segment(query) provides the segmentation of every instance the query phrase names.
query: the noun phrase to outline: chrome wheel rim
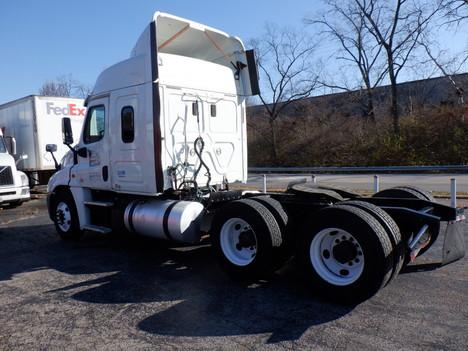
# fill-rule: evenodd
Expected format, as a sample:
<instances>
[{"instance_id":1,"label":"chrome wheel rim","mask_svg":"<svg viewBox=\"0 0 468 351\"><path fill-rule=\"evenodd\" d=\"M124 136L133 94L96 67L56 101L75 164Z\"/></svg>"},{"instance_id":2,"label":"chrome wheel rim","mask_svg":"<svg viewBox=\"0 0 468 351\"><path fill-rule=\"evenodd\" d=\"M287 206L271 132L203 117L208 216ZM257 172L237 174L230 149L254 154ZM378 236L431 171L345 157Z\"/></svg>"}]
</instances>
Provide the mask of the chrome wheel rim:
<instances>
[{"instance_id":1,"label":"chrome wheel rim","mask_svg":"<svg viewBox=\"0 0 468 351\"><path fill-rule=\"evenodd\" d=\"M344 230L336 228L327 228L320 231L313 239L310 246L310 259L313 267L319 276L327 282L337 286L344 286L352 284L359 279L363 272L365 264L365 260L364 253L360 244L355 237L348 232Z\"/></svg>"},{"instance_id":2,"label":"chrome wheel rim","mask_svg":"<svg viewBox=\"0 0 468 351\"><path fill-rule=\"evenodd\" d=\"M72 221L70 209L66 203L65 202L61 202L57 205L56 210L56 222L61 231L66 232L70 231Z\"/></svg>"},{"instance_id":3,"label":"chrome wheel rim","mask_svg":"<svg viewBox=\"0 0 468 351\"><path fill-rule=\"evenodd\" d=\"M255 233L249 224L241 218L232 218L225 222L221 229L220 236L220 246L225 257L233 264L239 266L247 266L253 262L257 253L257 239Z\"/></svg>"}]
</instances>

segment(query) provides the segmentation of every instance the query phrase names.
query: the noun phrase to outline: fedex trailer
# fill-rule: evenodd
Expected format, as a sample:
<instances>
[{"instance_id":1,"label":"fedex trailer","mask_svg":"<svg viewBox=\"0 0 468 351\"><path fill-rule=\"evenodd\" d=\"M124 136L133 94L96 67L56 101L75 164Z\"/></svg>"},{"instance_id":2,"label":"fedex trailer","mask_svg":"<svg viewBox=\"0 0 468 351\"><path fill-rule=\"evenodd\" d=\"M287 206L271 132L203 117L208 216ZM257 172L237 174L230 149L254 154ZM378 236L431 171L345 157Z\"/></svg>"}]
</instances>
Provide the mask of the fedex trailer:
<instances>
[{"instance_id":1,"label":"fedex trailer","mask_svg":"<svg viewBox=\"0 0 468 351\"><path fill-rule=\"evenodd\" d=\"M465 219L463 210L441 205L425 190L410 186L387 189L367 197L342 189L303 183L290 184L287 191L266 193L228 189L233 181L245 182L247 177L246 98L260 93L254 52L246 49L240 39L205 25L157 11L138 40L129 58L106 69L98 78L92 94L87 98L87 114L78 143L73 148L73 134L70 117L62 120L63 143L71 149L48 184L48 210L59 235L65 240L79 240L86 230L109 235L122 231L189 244L210 242L216 257L225 271L237 278L258 280L269 276L294 256L307 281L313 284L314 290L343 301L357 301L370 297L396 277L403 266L425 253L445 230L442 264L451 263L464 256L464 239L460 222ZM48 145L47 150L53 152L55 145Z\"/></svg>"},{"instance_id":2,"label":"fedex trailer","mask_svg":"<svg viewBox=\"0 0 468 351\"><path fill-rule=\"evenodd\" d=\"M46 184L51 175L55 172L55 164L53 158L45 150L46 144L58 144L57 157L62 158L69 149L60 143L61 137L61 121L64 116L70 118L73 131L79 134L83 123L86 109L83 105L84 100L80 99L32 95L0 105L0 126L4 134L16 138L17 155L27 155L27 159L23 160L17 167L29 176L30 185Z\"/></svg>"}]
</instances>

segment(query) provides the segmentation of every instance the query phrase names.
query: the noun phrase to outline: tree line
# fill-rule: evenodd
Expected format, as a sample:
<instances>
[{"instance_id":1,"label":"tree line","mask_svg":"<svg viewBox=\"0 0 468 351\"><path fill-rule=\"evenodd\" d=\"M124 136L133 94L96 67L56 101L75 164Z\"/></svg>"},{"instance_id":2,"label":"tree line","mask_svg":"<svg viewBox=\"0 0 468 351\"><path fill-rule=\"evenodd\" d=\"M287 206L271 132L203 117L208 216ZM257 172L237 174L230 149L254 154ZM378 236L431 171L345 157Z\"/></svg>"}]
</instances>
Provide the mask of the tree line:
<instances>
[{"instance_id":1,"label":"tree line","mask_svg":"<svg viewBox=\"0 0 468 351\"><path fill-rule=\"evenodd\" d=\"M384 84L389 84L389 96L388 109L380 117L391 121L392 138L401 136L402 129L399 86L405 71L419 72L420 80L426 69L431 68L431 74L443 75L452 85L459 104L464 105L464 90L452 77L466 69L468 62L468 51L460 52L450 58L438 40L438 31L444 30L450 33L460 32L468 21L468 0L323 0L323 10L312 16L304 18L305 28L300 30L267 24L264 34L250 43L256 48L262 88L260 101L263 106L265 123L261 126L256 119L250 119L249 126L254 134L268 140L266 147L269 151L268 163L279 164L279 134L284 132L283 123L278 120L294 101L316 95L319 91L338 92L350 92L358 90L365 94L366 99L361 99L365 120L375 124L377 111L375 94L376 88ZM317 53L328 49L329 54L325 59ZM330 70L330 66L339 68Z\"/></svg>"}]
</instances>

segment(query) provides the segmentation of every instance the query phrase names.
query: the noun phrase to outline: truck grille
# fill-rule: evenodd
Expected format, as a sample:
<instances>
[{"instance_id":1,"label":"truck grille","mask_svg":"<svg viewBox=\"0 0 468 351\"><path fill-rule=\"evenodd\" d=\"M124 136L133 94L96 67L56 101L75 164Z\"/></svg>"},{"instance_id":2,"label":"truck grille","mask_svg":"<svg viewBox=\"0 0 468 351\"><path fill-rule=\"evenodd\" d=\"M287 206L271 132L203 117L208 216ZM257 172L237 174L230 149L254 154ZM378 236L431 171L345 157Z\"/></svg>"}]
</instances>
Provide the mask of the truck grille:
<instances>
[{"instance_id":1,"label":"truck grille","mask_svg":"<svg viewBox=\"0 0 468 351\"><path fill-rule=\"evenodd\" d=\"M0 186L11 185L15 184L14 183L13 176L12 172L11 167L7 166L0 166Z\"/></svg>"}]
</instances>

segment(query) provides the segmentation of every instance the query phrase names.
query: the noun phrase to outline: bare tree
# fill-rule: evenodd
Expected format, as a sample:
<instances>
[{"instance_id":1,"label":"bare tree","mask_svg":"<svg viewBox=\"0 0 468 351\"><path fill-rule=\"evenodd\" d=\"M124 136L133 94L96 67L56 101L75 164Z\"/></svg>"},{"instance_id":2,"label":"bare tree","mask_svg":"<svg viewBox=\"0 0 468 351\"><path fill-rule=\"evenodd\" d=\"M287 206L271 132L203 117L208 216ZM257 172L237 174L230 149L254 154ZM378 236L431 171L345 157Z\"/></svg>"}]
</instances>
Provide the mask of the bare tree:
<instances>
[{"instance_id":1,"label":"bare tree","mask_svg":"<svg viewBox=\"0 0 468 351\"><path fill-rule=\"evenodd\" d=\"M364 14L353 1L325 0L327 10L316 19L305 19L306 23L318 25L325 29L321 32L339 44L339 48L338 53L335 53L336 58L346 62L350 62L353 67L357 69L361 78L358 89L363 86L366 94L367 99L365 108L367 117L375 122L374 100L373 91L377 86L381 84L387 72L386 64L382 64L382 55L383 47L374 42L366 27L366 18ZM333 89L343 90L350 92L358 87L350 87L343 85L323 81L320 83Z\"/></svg>"},{"instance_id":2,"label":"bare tree","mask_svg":"<svg viewBox=\"0 0 468 351\"><path fill-rule=\"evenodd\" d=\"M70 97L85 98L88 96L92 89L88 86L74 79L73 79L72 75L63 75L58 77L54 80L49 80L45 82L39 90L39 95L49 96Z\"/></svg>"},{"instance_id":3,"label":"bare tree","mask_svg":"<svg viewBox=\"0 0 468 351\"><path fill-rule=\"evenodd\" d=\"M444 12L444 16L446 20L445 23L448 24L459 24L463 21L468 20L468 0L443 0Z\"/></svg>"},{"instance_id":4,"label":"bare tree","mask_svg":"<svg viewBox=\"0 0 468 351\"><path fill-rule=\"evenodd\" d=\"M362 13L366 20L365 25L367 30L374 38L377 44L382 46L386 56L387 66L387 73L391 88L391 103L390 110L393 121L393 128L395 133L399 135L400 129L399 113L398 104L398 79L400 74L412 57L419 46L419 37L429 30L430 25L441 9L441 5L440 1L433 2L422 0L398 0L390 2L386 0L353 0Z\"/></svg>"},{"instance_id":5,"label":"bare tree","mask_svg":"<svg viewBox=\"0 0 468 351\"><path fill-rule=\"evenodd\" d=\"M428 58L428 61L435 65L435 66L450 83L453 87L459 105L464 105L464 90L462 86L454 79L454 75L460 73L468 58L461 60L457 60L457 58L444 58L444 52L440 50L435 51L427 41L421 41L420 45L424 48L425 51Z\"/></svg>"},{"instance_id":6,"label":"bare tree","mask_svg":"<svg viewBox=\"0 0 468 351\"><path fill-rule=\"evenodd\" d=\"M316 47L304 33L288 28L280 28L274 25L267 25L262 37L252 40L251 43L256 50L257 58L262 83L262 92L259 97L264 106L270 129L269 139L271 147L271 159L274 164L278 164L278 152L276 123L278 118L285 109L295 100L309 97L317 86L317 75L313 71L312 56Z\"/></svg>"}]
</instances>

